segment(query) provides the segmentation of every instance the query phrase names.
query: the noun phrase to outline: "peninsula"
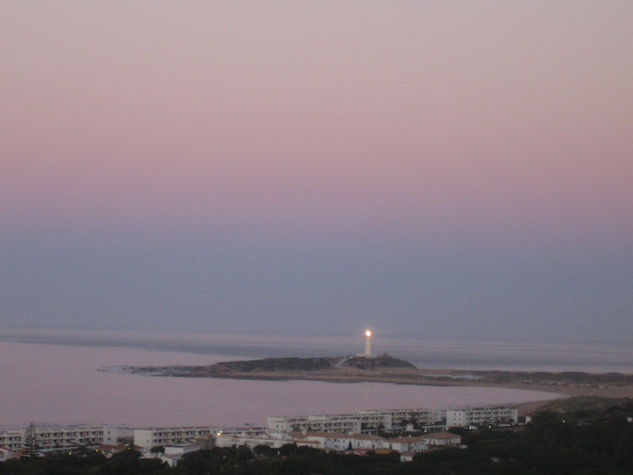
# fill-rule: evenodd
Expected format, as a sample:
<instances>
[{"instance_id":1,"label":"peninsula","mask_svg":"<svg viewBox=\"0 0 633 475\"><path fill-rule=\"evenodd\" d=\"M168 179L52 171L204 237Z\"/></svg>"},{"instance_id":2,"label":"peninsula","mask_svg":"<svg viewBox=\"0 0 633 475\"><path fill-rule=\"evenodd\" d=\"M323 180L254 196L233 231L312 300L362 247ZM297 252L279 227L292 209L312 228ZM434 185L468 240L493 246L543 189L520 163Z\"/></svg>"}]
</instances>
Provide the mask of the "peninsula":
<instances>
[{"instance_id":1,"label":"peninsula","mask_svg":"<svg viewBox=\"0 0 633 475\"><path fill-rule=\"evenodd\" d=\"M313 357L309 358L293 357L256 359L221 362L206 366L128 367L122 368L127 372L164 376L199 377L210 377L252 379L303 379L334 380L339 376L345 379L373 380L395 374L414 374L419 369L410 362L384 354L379 356Z\"/></svg>"},{"instance_id":2,"label":"peninsula","mask_svg":"<svg viewBox=\"0 0 633 475\"><path fill-rule=\"evenodd\" d=\"M263 380L314 380L334 382L378 382L399 384L469 386L491 386L554 392L569 396L633 397L633 375L616 373L556 372L543 372L480 370L428 369L419 368L407 361L384 354L377 356L316 357L310 358L289 357L220 362L206 366L155 366L118 368L125 372L155 376L225 378Z\"/></svg>"},{"instance_id":3,"label":"peninsula","mask_svg":"<svg viewBox=\"0 0 633 475\"><path fill-rule=\"evenodd\" d=\"M283 357L221 362L205 366L120 367L125 372L155 376L202 377L265 380L312 380L347 383L352 382L374 382L398 384L448 386L483 386L554 392L560 394L562 398L574 396L618 398L633 398L633 375L614 373L589 373L572 371L562 372L544 372L481 370L422 369L405 360L392 357L386 353L379 355L372 353L372 341L375 336L373 331L367 327L363 333L365 338L364 353L340 357ZM536 401L520 405L519 410L523 413L533 412L546 401Z\"/></svg>"}]
</instances>

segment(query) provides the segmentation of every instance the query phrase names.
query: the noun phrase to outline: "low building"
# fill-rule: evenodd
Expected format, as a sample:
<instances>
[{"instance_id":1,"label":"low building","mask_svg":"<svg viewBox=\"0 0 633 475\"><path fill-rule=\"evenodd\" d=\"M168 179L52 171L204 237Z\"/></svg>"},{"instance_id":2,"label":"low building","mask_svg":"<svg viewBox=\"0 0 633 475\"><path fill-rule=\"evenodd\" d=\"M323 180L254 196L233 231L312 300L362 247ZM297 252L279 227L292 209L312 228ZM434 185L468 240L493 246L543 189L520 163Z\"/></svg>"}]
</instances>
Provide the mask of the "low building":
<instances>
[{"instance_id":1,"label":"low building","mask_svg":"<svg viewBox=\"0 0 633 475\"><path fill-rule=\"evenodd\" d=\"M0 461L5 461L11 458L13 458L13 450L8 449L6 448L0 447Z\"/></svg>"},{"instance_id":2,"label":"low building","mask_svg":"<svg viewBox=\"0 0 633 475\"><path fill-rule=\"evenodd\" d=\"M518 423L518 410L515 408L501 407L485 407L481 408L448 409L446 413L446 423L448 427L477 427L491 425L509 425Z\"/></svg>"},{"instance_id":3,"label":"low building","mask_svg":"<svg viewBox=\"0 0 633 475\"><path fill-rule=\"evenodd\" d=\"M158 459L172 467L176 466L181 458L186 454L197 451L202 449L201 444L197 442L193 443L176 445L169 445L162 447L162 450L143 450L143 459Z\"/></svg>"},{"instance_id":4,"label":"low building","mask_svg":"<svg viewBox=\"0 0 633 475\"><path fill-rule=\"evenodd\" d=\"M446 447L457 447L461 445L461 435L455 434L448 432L433 432L420 436L426 439L429 448Z\"/></svg>"},{"instance_id":5,"label":"low building","mask_svg":"<svg viewBox=\"0 0 633 475\"><path fill-rule=\"evenodd\" d=\"M388 440L388 448L401 453L413 452L412 453L426 452L432 448L447 447L458 447L461 443L461 438L459 435L445 432L439 432L435 433L431 433L418 436L400 437Z\"/></svg>"},{"instance_id":6,"label":"low building","mask_svg":"<svg viewBox=\"0 0 633 475\"><path fill-rule=\"evenodd\" d=\"M365 452L383 450L403 453L408 452L415 453L422 452L435 448L457 446L461 445L461 437L455 434L443 432L435 432L413 437L400 437L392 439L386 439L376 435L356 433L354 434L318 431L290 432L285 433L262 430L242 430L244 431L218 432L215 436L215 445L219 447L235 447L244 446L252 449L261 445L273 448L279 448L287 444L294 444L323 450L340 452L349 450Z\"/></svg>"},{"instance_id":7,"label":"low building","mask_svg":"<svg viewBox=\"0 0 633 475\"><path fill-rule=\"evenodd\" d=\"M140 429L134 429L134 444L141 447L146 450L159 446L178 445L193 443L200 438L207 437L215 433L217 430L209 426L204 426L200 427L174 427L170 428L164 427L159 427Z\"/></svg>"},{"instance_id":8,"label":"low building","mask_svg":"<svg viewBox=\"0 0 633 475\"><path fill-rule=\"evenodd\" d=\"M101 445L95 450L97 451L107 458L111 458L115 454L130 449L129 445L122 443L117 444L113 445L107 444Z\"/></svg>"},{"instance_id":9,"label":"low building","mask_svg":"<svg viewBox=\"0 0 633 475\"><path fill-rule=\"evenodd\" d=\"M409 452L414 453L423 452L428 450L428 445L426 439L422 437L418 436L413 437L399 437L386 441L386 447L385 447L400 453L407 453Z\"/></svg>"},{"instance_id":10,"label":"low building","mask_svg":"<svg viewBox=\"0 0 633 475\"><path fill-rule=\"evenodd\" d=\"M311 442L313 447L325 450L337 451L354 450L374 450L383 448L385 439L381 437L373 435L356 433L357 434L350 434L327 432L291 432L289 435L297 445L309 445Z\"/></svg>"},{"instance_id":11,"label":"low building","mask_svg":"<svg viewBox=\"0 0 633 475\"><path fill-rule=\"evenodd\" d=\"M272 432L262 429L233 429L235 430L219 431L215 437L215 446L220 447L237 447L244 446L252 449L258 446L266 446L272 448L279 448L287 444L296 443L290 434L277 432ZM312 446L314 444L307 444Z\"/></svg>"}]
</instances>

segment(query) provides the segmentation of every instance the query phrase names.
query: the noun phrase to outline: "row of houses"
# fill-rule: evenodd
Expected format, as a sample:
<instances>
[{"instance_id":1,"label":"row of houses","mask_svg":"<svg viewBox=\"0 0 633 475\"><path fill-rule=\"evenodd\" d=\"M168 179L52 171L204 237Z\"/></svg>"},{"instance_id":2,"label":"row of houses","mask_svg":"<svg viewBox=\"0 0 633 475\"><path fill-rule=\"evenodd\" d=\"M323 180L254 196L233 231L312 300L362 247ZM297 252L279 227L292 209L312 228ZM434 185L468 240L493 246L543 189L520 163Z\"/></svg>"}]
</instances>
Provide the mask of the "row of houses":
<instances>
[{"instance_id":1,"label":"row of houses","mask_svg":"<svg viewBox=\"0 0 633 475\"><path fill-rule=\"evenodd\" d=\"M161 427L133 429L134 445L146 451L158 446L182 447L197 441L206 441L206 445L229 446L250 446L265 445L273 448L292 443L330 450L366 448L373 449L380 448L400 451L415 451L419 449L401 449L392 444L398 444L397 439L383 439L375 435L378 431L391 432L419 430L432 431L419 437L418 445L428 447L442 445L438 442L430 442L449 427L477 427L489 425L509 425L518 423L518 410L506 407L484 407L441 410L427 409L401 409L360 411L356 413L269 417L265 429L225 430L210 426L188 427ZM94 448L116 445L120 431L115 427L78 425L70 426L32 425L25 429L14 429L0 432L0 457L5 458L12 452L27 450L43 453L66 450L78 447ZM409 437L406 443L413 443Z\"/></svg>"},{"instance_id":2,"label":"row of houses","mask_svg":"<svg viewBox=\"0 0 633 475\"><path fill-rule=\"evenodd\" d=\"M385 438L371 434L324 432L272 432L264 428L250 428L215 432L186 443L164 445L161 450L152 450L149 446L152 438L140 430L135 431L135 443L146 457L156 457L174 467L185 453L205 448L220 447L226 448L235 447L246 447L253 449L264 446L273 449L279 449L285 445L290 444L328 451L347 452L358 454L365 454L372 451L381 452L399 452L403 461L411 461L414 454L440 448L461 446L461 437L454 433L436 432L415 436ZM157 433L165 433L171 431L165 428L156 428ZM152 429L142 429L147 431Z\"/></svg>"},{"instance_id":3,"label":"row of houses","mask_svg":"<svg viewBox=\"0 0 633 475\"><path fill-rule=\"evenodd\" d=\"M224 430L211 427L186 428L160 428L140 429L134 430L134 443L147 452L159 445L164 447L165 453L156 455L173 466L181 455L196 448L225 447L247 447L252 449L261 446L278 449L287 444L292 444L330 451L352 451L359 453L366 451L394 451L400 453L403 461L411 460L415 454L439 448L461 446L461 436L445 431L447 427L471 427L489 425L509 425L518 423L518 410L506 407L484 407L441 410L425 409L404 409L361 411L347 414L326 414L302 416L284 416L268 417L266 428ZM432 430L422 435L388 438L375 435L377 431L392 432L415 429Z\"/></svg>"},{"instance_id":4,"label":"row of houses","mask_svg":"<svg viewBox=\"0 0 633 475\"><path fill-rule=\"evenodd\" d=\"M297 433L309 433L370 434L378 431L393 432L408 430L444 431L449 427L470 427L474 426L516 424L518 420L518 410L505 407L485 407L442 410L426 409L403 409L360 411L356 413L340 414L327 414L300 416L282 416L268 417L266 430L251 430L245 431L241 429L232 431L210 426L194 427L162 427L134 429L134 444L147 449L158 446L170 446L190 443L199 438L214 437L219 446L244 445L252 446L259 445L268 445L272 447L279 447L288 442L288 434Z\"/></svg>"},{"instance_id":5,"label":"row of houses","mask_svg":"<svg viewBox=\"0 0 633 475\"><path fill-rule=\"evenodd\" d=\"M215 445L219 447L228 447L245 446L252 449L258 446L267 446L273 448L279 448L287 444L293 444L331 451L362 450L385 450L401 452L422 452L438 447L459 446L462 438L456 434L444 432L434 432L422 435L391 438L386 438L375 435L354 433L318 432L306 432L272 433L265 431L246 431L220 434L215 437Z\"/></svg>"}]
</instances>

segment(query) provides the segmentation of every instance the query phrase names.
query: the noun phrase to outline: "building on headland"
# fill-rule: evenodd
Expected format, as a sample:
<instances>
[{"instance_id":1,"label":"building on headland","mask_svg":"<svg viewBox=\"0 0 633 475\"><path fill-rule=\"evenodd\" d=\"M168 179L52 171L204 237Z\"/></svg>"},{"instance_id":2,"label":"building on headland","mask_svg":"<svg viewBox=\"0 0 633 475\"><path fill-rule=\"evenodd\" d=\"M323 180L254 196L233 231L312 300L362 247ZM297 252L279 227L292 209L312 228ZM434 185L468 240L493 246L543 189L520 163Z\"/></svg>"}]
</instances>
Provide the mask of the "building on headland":
<instances>
[{"instance_id":1,"label":"building on headland","mask_svg":"<svg viewBox=\"0 0 633 475\"><path fill-rule=\"evenodd\" d=\"M200 438L207 437L216 433L219 429L208 426L201 426L199 427L159 427L139 429L134 429L134 444L147 450L159 446L173 446L185 444L190 444Z\"/></svg>"},{"instance_id":2,"label":"building on headland","mask_svg":"<svg viewBox=\"0 0 633 475\"><path fill-rule=\"evenodd\" d=\"M414 423L417 427L422 429L441 428L445 426L446 410L422 409L394 409L390 410L368 410L345 414L329 414L298 416L275 416L266 418L268 430L282 432L304 432L308 431L317 432L364 433L380 430L388 431L404 429L410 423Z\"/></svg>"},{"instance_id":3,"label":"building on headland","mask_svg":"<svg viewBox=\"0 0 633 475\"><path fill-rule=\"evenodd\" d=\"M476 427L490 425L510 425L518 423L518 410L515 408L499 407L485 407L481 408L448 409L446 412L446 425L449 427Z\"/></svg>"}]
</instances>

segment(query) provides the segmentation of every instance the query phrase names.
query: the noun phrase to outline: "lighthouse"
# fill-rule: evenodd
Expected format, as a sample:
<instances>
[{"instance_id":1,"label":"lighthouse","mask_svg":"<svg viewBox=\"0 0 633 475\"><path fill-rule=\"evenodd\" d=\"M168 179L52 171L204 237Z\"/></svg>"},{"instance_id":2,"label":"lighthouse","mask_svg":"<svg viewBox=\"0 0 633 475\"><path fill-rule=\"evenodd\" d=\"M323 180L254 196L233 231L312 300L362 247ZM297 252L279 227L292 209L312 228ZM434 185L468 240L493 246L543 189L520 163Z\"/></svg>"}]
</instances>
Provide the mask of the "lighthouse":
<instances>
[{"instance_id":1,"label":"lighthouse","mask_svg":"<svg viewBox=\"0 0 633 475\"><path fill-rule=\"evenodd\" d=\"M364 356L367 357L372 357L371 350L371 342L372 332L370 329L366 329L365 332L365 351Z\"/></svg>"}]
</instances>

